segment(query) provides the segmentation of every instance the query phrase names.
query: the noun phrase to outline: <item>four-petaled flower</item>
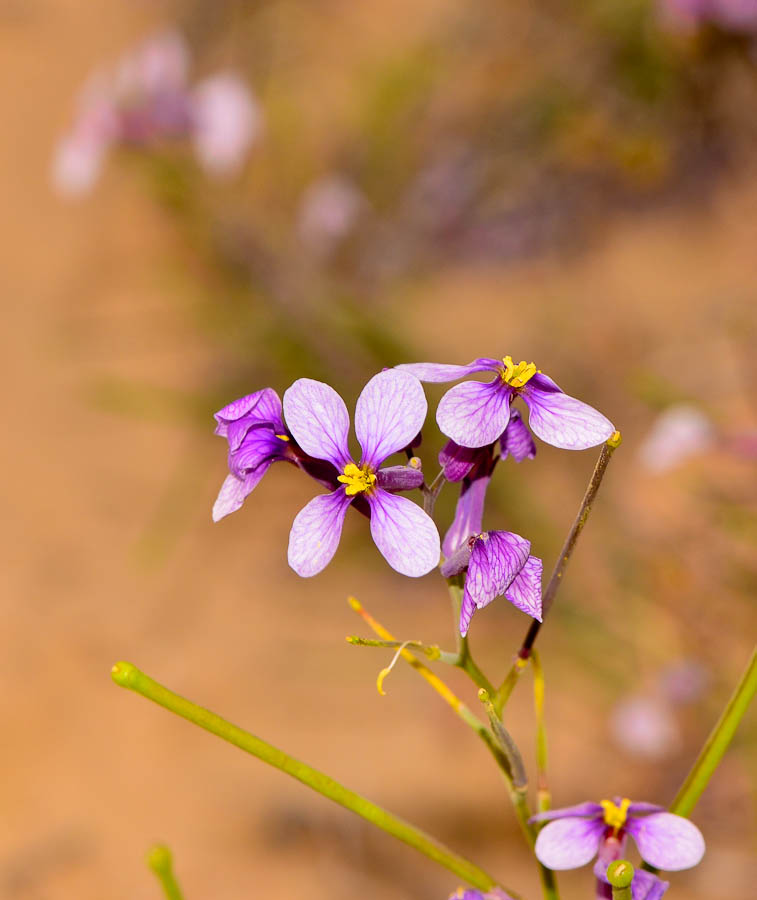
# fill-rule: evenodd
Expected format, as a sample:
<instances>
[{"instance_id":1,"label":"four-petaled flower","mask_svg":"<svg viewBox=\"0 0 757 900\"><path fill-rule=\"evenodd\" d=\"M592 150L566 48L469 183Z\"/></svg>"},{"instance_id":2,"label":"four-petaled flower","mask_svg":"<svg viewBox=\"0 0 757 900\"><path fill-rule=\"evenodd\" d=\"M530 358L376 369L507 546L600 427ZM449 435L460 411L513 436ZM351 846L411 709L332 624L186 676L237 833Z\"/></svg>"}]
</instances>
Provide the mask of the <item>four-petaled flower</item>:
<instances>
[{"instance_id":1,"label":"four-petaled flower","mask_svg":"<svg viewBox=\"0 0 757 900\"><path fill-rule=\"evenodd\" d=\"M418 377L421 381L441 383L457 380L471 374L490 371L496 376L491 382L468 381L454 386L442 397L437 410L437 421L442 432L463 447L482 447L492 443L504 435L511 417L510 402L519 395L529 408L529 425L533 432L544 441L558 448L580 450L597 445L607 440L615 431L613 424L594 408L564 393L554 381L536 369L534 363L514 363L510 356L500 359L480 358L465 366L427 363L403 364L397 367Z\"/></svg>"},{"instance_id":2,"label":"four-petaled flower","mask_svg":"<svg viewBox=\"0 0 757 900\"><path fill-rule=\"evenodd\" d=\"M683 817L667 812L661 806L617 797L612 801L590 802L538 814L531 818L531 822L548 822L538 834L535 846L535 853L542 864L556 870L577 868L590 862L602 849L604 841L611 839L619 843L621 853L625 836L629 835L633 838L643 859L652 866L667 871L677 871L695 866L702 858L705 848L703 836L695 825ZM606 870L608 859L601 861Z\"/></svg>"},{"instance_id":3,"label":"four-petaled flower","mask_svg":"<svg viewBox=\"0 0 757 900\"><path fill-rule=\"evenodd\" d=\"M356 404L355 431L362 450L360 462L354 461L348 448L349 415L342 399L329 385L309 379L299 379L285 392L283 403L285 421L296 442L310 456L330 463L337 469L339 486L329 494L318 496L308 503L295 518L290 534L288 560L293 569L303 577L315 575L329 563L337 548L347 507L358 497L364 497L369 507L371 532L377 547L392 567L400 573L414 577L423 575L439 564L440 552L439 534L431 518L413 502L390 492L381 485L379 466L386 458L410 445L419 432L425 418L428 403L418 379L407 373L387 369L373 377L364 388Z\"/></svg>"}]
</instances>

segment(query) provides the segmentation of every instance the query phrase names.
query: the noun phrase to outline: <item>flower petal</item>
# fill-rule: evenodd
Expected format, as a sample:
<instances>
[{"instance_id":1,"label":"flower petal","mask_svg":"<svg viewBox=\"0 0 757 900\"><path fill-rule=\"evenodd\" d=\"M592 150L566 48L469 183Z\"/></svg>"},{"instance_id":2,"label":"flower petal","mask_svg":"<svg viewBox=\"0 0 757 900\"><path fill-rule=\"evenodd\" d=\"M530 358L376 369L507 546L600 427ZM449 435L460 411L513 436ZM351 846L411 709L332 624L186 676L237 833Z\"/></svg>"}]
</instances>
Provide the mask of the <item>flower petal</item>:
<instances>
[{"instance_id":1,"label":"flower petal","mask_svg":"<svg viewBox=\"0 0 757 900\"><path fill-rule=\"evenodd\" d=\"M388 456L407 447L418 434L424 422L428 406L422 386L417 378L408 373L390 369L376 374L364 387L357 401L355 415L355 430L363 452L362 462L376 469Z\"/></svg>"},{"instance_id":2,"label":"flower petal","mask_svg":"<svg viewBox=\"0 0 757 900\"><path fill-rule=\"evenodd\" d=\"M349 427L349 416L343 400L328 384L303 377L294 382L284 394L283 405L286 422L298 445L310 456L330 461L341 471L350 460L347 439Z\"/></svg>"},{"instance_id":3,"label":"flower petal","mask_svg":"<svg viewBox=\"0 0 757 900\"><path fill-rule=\"evenodd\" d=\"M695 866L701 859L705 850L704 838L698 828L688 820L680 816L666 812L662 812L640 817L629 817L625 828L633 837L644 860L655 867L668 871L677 871Z\"/></svg>"},{"instance_id":4,"label":"flower petal","mask_svg":"<svg viewBox=\"0 0 757 900\"><path fill-rule=\"evenodd\" d=\"M303 577L310 577L319 573L329 563L338 547L345 515L352 498L347 496L343 488L339 488L331 493L315 497L298 513L291 528L288 551L288 561L293 570Z\"/></svg>"},{"instance_id":5,"label":"flower petal","mask_svg":"<svg viewBox=\"0 0 757 900\"><path fill-rule=\"evenodd\" d=\"M394 492L399 491L408 491L420 488L424 479L422 469L408 465L399 465L380 469L377 473L377 486L386 490Z\"/></svg>"},{"instance_id":6,"label":"flower petal","mask_svg":"<svg viewBox=\"0 0 757 900\"><path fill-rule=\"evenodd\" d=\"M507 532L494 531L483 534L474 544L465 585L465 592L470 593L477 607L482 608L487 605L496 597L503 594L526 563L529 555L530 543L519 535Z\"/></svg>"},{"instance_id":7,"label":"flower petal","mask_svg":"<svg viewBox=\"0 0 757 900\"><path fill-rule=\"evenodd\" d=\"M521 416L517 410L511 410L509 422L500 440L502 459L506 459L508 455L512 455L517 464L527 459L534 459L536 454L536 447L532 437Z\"/></svg>"},{"instance_id":8,"label":"flower petal","mask_svg":"<svg viewBox=\"0 0 757 900\"><path fill-rule=\"evenodd\" d=\"M651 873L640 868L636 868L631 886L631 894L632 900L660 900L670 886L669 882L660 879ZM595 863L593 869L595 875L603 884L609 884L606 874L609 862L598 859Z\"/></svg>"},{"instance_id":9,"label":"flower petal","mask_svg":"<svg viewBox=\"0 0 757 900\"><path fill-rule=\"evenodd\" d=\"M259 465L265 461L269 463L276 459L285 459L288 454L289 442L283 440L275 435L268 425L259 425L250 428L241 444L238 448L229 453L229 467L231 472L239 477L243 477L249 472L257 469ZM232 422L230 429L237 424Z\"/></svg>"},{"instance_id":10,"label":"flower petal","mask_svg":"<svg viewBox=\"0 0 757 900\"><path fill-rule=\"evenodd\" d=\"M445 557L449 558L471 535L480 533L482 528L482 520L485 497L490 477L481 477L463 485L457 504L454 519L445 536L442 549Z\"/></svg>"},{"instance_id":11,"label":"flower petal","mask_svg":"<svg viewBox=\"0 0 757 900\"><path fill-rule=\"evenodd\" d=\"M265 461L254 471L247 474L243 479L232 474L228 475L222 485L212 510L212 519L216 523L229 514L238 510L242 505L245 499L257 485L271 464L271 461Z\"/></svg>"},{"instance_id":12,"label":"flower petal","mask_svg":"<svg viewBox=\"0 0 757 900\"><path fill-rule=\"evenodd\" d=\"M438 461L444 472L444 476L447 481L456 482L460 481L468 475L476 462L476 457L482 448L473 448L463 447L449 439L438 453Z\"/></svg>"},{"instance_id":13,"label":"flower petal","mask_svg":"<svg viewBox=\"0 0 757 900\"><path fill-rule=\"evenodd\" d=\"M501 361L488 358L480 358L467 365L438 364L432 363L401 364L394 368L408 372L422 381L432 383L442 383L457 380L473 373L490 370L495 372L501 365Z\"/></svg>"},{"instance_id":14,"label":"flower petal","mask_svg":"<svg viewBox=\"0 0 757 900\"><path fill-rule=\"evenodd\" d=\"M592 407L562 392L553 390L543 390L539 386L529 383L520 391L529 408L529 424L534 433L547 443L562 449L579 450L598 445L607 440L615 431L614 425L603 415Z\"/></svg>"},{"instance_id":15,"label":"flower petal","mask_svg":"<svg viewBox=\"0 0 757 900\"><path fill-rule=\"evenodd\" d=\"M505 385L498 378L490 382L464 382L453 387L443 396L437 409L437 421L442 432L463 447L482 447L497 440L506 428L509 420L509 404L511 389Z\"/></svg>"},{"instance_id":16,"label":"flower petal","mask_svg":"<svg viewBox=\"0 0 757 900\"><path fill-rule=\"evenodd\" d=\"M262 422L270 422L274 424L283 424L281 400L273 389L265 388L235 400L214 414L214 418L219 422L215 433L226 436L225 426L232 422L253 414L256 420Z\"/></svg>"},{"instance_id":17,"label":"flower petal","mask_svg":"<svg viewBox=\"0 0 757 900\"><path fill-rule=\"evenodd\" d=\"M595 817L597 816L602 817L603 813L603 809L600 804L593 802L585 802L577 805L549 810L532 816L529 820L530 824L564 818Z\"/></svg>"},{"instance_id":18,"label":"flower petal","mask_svg":"<svg viewBox=\"0 0 757 900\"><path fill-rule=\"evenodd\" d=\"M531 616L538 621L542 621L542 560L533 556L529 556L521 571L518 573L505 593L505 598L517 608Z\"/></svg>"},{"instance_id":19,"label":"flower petal","mask_svg":"<svg viewBox=\"0 0 757 900\"><path fill-rule=\"evenodd\" d=\"M378 489L366 495L371 507L370 527L373 538L379 550L392 567L402 574L412 577L422 576L438 565L440 556L440 542L438 532L432 519L418 506L406 498Z\"/></svg>"},{"instance_id":20,"label":"flower petal","mask_svg":"<svg viewBox=\"0 0 757 900\"><path fill-rule=\"evenodd\" d=\"M461 603L461 608L459 624L459 630L462 637L467 635L472 617L477 608L470 594L464 591Z\"/></svg>"},{"instance_id":21,"label":"flower petal","mask_svg":"<svg viewBox=\"0 0 757 900\"><path fill-rule=\"evenodd\" d=\"M547 867L554 870L563 870L577 868L590 862L597 852L599 843L605 827L601 820L566 817L549 822L539 833L536 840L534 851L540 862Z\"/></svg>"}]
</instances>

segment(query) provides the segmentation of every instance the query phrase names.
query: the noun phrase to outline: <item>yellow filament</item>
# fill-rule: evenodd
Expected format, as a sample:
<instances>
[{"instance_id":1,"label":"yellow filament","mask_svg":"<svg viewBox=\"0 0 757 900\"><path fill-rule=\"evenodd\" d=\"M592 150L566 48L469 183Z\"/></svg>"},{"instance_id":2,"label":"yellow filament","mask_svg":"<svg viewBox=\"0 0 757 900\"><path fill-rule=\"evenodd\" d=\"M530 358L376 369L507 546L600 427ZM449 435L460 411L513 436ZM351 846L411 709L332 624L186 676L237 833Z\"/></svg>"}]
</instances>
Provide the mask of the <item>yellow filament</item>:
<instances>
[{"instance_id":1,"label":"yellow filament","mask_svg":"<svg viewBox=\"0 0 757 900\"><path fill-rule=\"evenodd\" d=\"M359 468L356 464L351 462L344 467L343 474L338 476L337 480L346 485L345 493L349 496L353 496L361 492L368 491L373 488L376 482L376 475L368 471L367 467Z\"/></svg>"},{"instance_id":2,"label":"yellow filament","mask_svg":"<svg viewBox=\"0 0 757 900\"><path fill-rule=\"evenodd\" d=\"M628 809L632 802L627 798L623 798L619 806L613 802L608 800L601 801L600 804L604 811L604 820L605 824L613 828L615 833L624 826L626 822Z\"/></svg>"},{"instance_id":3,"label":"yellow filament","mask_svg":"<svg viewBox=\"0 0 757 900\"><path fill-rule=\"evenodd\" d=\"M538 372L534 363L527 363L524 359L516 365L510 356L503 357L504 371L502 377L505 382L514 388L521 388Z\"/></svg>"}]
</instances>

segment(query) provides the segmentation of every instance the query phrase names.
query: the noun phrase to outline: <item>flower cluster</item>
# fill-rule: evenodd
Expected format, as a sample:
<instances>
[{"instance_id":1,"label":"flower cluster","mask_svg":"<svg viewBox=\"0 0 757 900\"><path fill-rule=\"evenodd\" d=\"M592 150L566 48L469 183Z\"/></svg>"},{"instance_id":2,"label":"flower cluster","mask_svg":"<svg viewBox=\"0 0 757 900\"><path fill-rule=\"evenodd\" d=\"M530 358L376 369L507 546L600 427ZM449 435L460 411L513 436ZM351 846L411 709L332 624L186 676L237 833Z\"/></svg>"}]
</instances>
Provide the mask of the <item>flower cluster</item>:
<instances>
[{"instance_id":1,"label":"flower cluster","mask_svg":"<svg viewBox=\"0 0 757 900\"><path fill-rule=\"evenodd\" d=\"M79 93L74 124L57 144L52 165L52 183L62 194L77 195L90 191L99 176L109 149L119 145L152 149L168 141L190 140L199 163L210 175L217 176L231 175L239 170L251 145L261 133L262 115L258 102L242 79L230 72L220 72L203 79L191 88L189 84L190 53L179 32L167 31L149 38L121 57L112 67L93 73Z\"/></svg>"}]
</instances>

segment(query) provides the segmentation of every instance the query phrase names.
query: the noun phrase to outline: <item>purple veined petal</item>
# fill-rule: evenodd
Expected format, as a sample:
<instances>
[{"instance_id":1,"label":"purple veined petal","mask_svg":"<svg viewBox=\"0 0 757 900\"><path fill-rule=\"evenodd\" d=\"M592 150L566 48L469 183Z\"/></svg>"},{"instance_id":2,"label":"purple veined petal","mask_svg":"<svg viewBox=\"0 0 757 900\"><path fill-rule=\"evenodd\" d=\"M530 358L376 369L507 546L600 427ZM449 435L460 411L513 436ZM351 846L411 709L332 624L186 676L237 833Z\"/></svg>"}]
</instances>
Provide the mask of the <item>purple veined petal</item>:
<instances>
[{"instance_id":1,"label":"purple veined petal","mask_svg":"<svg viewBox=\"0 0 757 900\"><path fill-rule=\"evenodd\" d=\"M581 450L603 443L615 432L614 426L607 418L592 407L568 395L558 391L544 391L529 382L520 392L529 408L529 425L533 432L545 442L562 449Z\"/></svg>"},{"instance_id":2,"label":"purple veined petal","mask_svg":"<svg viewBox=\"0 0 757 900\"><path fill-rule=\"evenodd\" d=\"M419 432L424 422L428 407L422 386L415 376L389 368L372 377L363 389L357 401L355 415L355 431L363 452L361 461L375 470L389 456L407 447Z\"/></svg>"},{"instance_id":3,"label":"purple veined petal","mask_svg":"<svg viewBox=\"0 0 757 900\"><path fill-rule=\"evenodd\" d=\"M249 473L242 479L232 474L228 475L222 485L212 510L212 518L215 523L240 508L246 498L257 485L271 464L270 461L265 461L254 471Z\"/></svg>"},{"instance_id":4,"label":"purple veined petal","mask_svg":"<svg viewBox=\"0 0 757 900\"><path fill-rule=\"evenodd\" d=\"M506 459L508 455L512 455L517 464L527 459L534 459L536 454L536 446L531 435L520 414L517 410L511 410L509 422L500 440L502 459Z\"/></svg>"},{"instance_id":5,"label":"purple veined petal","mask_svg":"<svg viewBox=\"0 0 757 900\"><path fill-rule=\"evenodd\" d=\"M485 533L474 544L464 588L464 595L469 594L476 606L482 608L504 593L525 564L529 556L530 543L520 536L512 533L494 531Z\"/></svg>"},{"instance_id":6,"label":"purple veined petal","mask_svg":"<svg viewBox=\"0 0 757 900\"><path fill-rule=\"evenodd\" d=\"M529 556L521 571L516 575L505 594L506 599L516 607L538 621L542 622L542 560L536 557Z\"/></svg>"},{"instance_id":7,"label":"purple veined petal","mask_svg":"<svg viewBox=\"0 0 757 900\"><path fill-rule=\"evenodd\" d=\"M463 447L482 447L497 440L507 427L510 413L509 406L511 390L498 378L490 382L464 382L453 387L443 396L437 409L437 422L442 432Z\"/></svg>"},{"instance_id":8,"label":"purple veined petal","mask_svg":"<svg viewBox=\"0 0 757 900\"><path fill-rule=\"evenodd\" d=\"M529 819L530 824L549 821L557 819L566 818L603 817L603 809L600 804L593 802L586 802L568 807L554 809L536 814Z\"/></svg>"},{"instance_id":9,"label":"purple veined petal","mask_svg":"<svg viewBox=\"0 0 757 900\"><path fill-rule=\"evenodd\" d=\"M283 424L282 413L282 405L277 393L272 388L266 388L247 395L232 402L214 414L218 426L215 433L226 437L225 427L232 422L253 415L256 420L270 422L276 425Z\"/></svg>"},{"instance_id":10,"label":"purple veined petal","mask_svg":"<svg viewBox=\"0 0 757 900\"><path fill-rule=\"evenodd\" d=\"M341 471L350 460L347 439L349 427L349 416L343 400L329 385L311 379L301 378L294 382L284 394L283 405L285 420L298 445L310 456L331 462Z\"/></svg>"},{"instance_id":11,"label":"purple veined petal","mask_svg":"<svg viewBox=\"0 0 757 900\"><path fill-rule=\"evenodd\" d=\"M502 361L489 358L480 358L467 365L442 364L428 363L400 364L394 368L408 372L420 380L429 383L442 383L457 380L473 373L485 371L497 371L502 365Z\"/></svg>"},{"instance_id":12,"label":"purple veined petal","mask_svg":"<svg viewBox=\"0 0 757 900\"><path fill-rule=\"evenodd\" d=\"M378 489L366 495L371 508L370 524L372 536L379 550L391 566L400 573L412 577L419 577L426 574L439 564L440 554L440 542L438 532L432 519L418 506L409 499Z\"/></svg>"},{"instance_id":13,"label":"purple veined petal","mask_svg":"<svg viewBox=\"0 0 757 900\"><path fill-rule=\"evenodd\" d=\"M422 485L424 478L422 470L411 465L399 465L379 469L377 473L377 486L385 490L394 492L399 491L407 491L417 489Z\"/></svg>"},{"instance_id":14,"label":"purple veined petal","mask_svg":"<svg viewBox=\"0 0 757 900\"><path fill-rule=\"evenodd\" d=\"M643 859L654 867L668 871L676 871L689 868L698 864L704 854L705 846L704 838L698 828L687 819L667 812L660 812L637 818L629 818L626 825L626 831L632 835Z\"/></svg>"},{"instance_id":15,"label":"purple veined petal","mask_svg":"<svg viewBox=\"0 0 757 900\"><path fill-rule=\"evenodd\" d=\"M469 592L464 591L461 603L461 608L459 624L459 630L462 637L466 637L469 629L472 617L477 608Z\"/></svg>"},{"instance_id":16,"label":"purple veined petal","mask_svg":"<svg viewBox=\"0 0 757 900\"><path fill-rule=\"evenodd\" d=\"M632 802L628 808L627 812L628 816L637 816L652 813L665 812L665 808L659 805L646 802Z\"/></svg>"},{"instance_id":17,"label":"purple veined petal","mask_svg":"<svg viewBox=\"0 0 757 900\"><path fill-rule=\"evenodd\" d=\"M288 551L288 562L292 569L303 577L310 577L319 573L331 561L339 543L345 515L352 499L346 495L342 487L331 493L315 497L296 516L290 532Z\"/></svg>"},{"instance_id":18,"label":"purple veined petal","mask_svg":"<svg viewBox=\"0 0 757 900\"><path fill-rule=\"evenodd\" d=\"M476 456L481 448L473 448L463 447L449 439L439 452L438 459L440 465L443 469L446 480L452 482L459 482L468 475L476 462Z\"/></svg>"},{"instance_id":19,"label":"purple veined petal","mask_svg":"<svg viewBox=\"0 0 757 900\"><path fill-rule=\"evenodd\" d=\"M280 440L268 426L255 426L250 429L238 449L229 453L229 468L231 472L239 477L243 477L246 473L257 469L264 461L271 462L277 459L283 459L287 457L289 441Z\"/></svg>"},{"instance_id":20,"label":"purple veined petal","mask_svg":"<svg viewBox=\"0 0 757 900\"><path fill-rule=\"evenodd\" d=\"M651 873L639 868L635 872L631 886L632 900L660 900L669 888L670 883L661 879L657 876Z\"/></svg>"},{"instance_id":21,"label":"purple veined petal","mask_svg":"<svg viewBox=\"0 0 757 900\"><path fill-rule=\"evenodd\" d=\"M542 391L547 392L557 392L564 393L561 388L557 385L555 381L541 372L537 372L530 380L530 384Z\"/></svg>"},{"instance_id":22,"label":"purple veined petal","mask_svg":"<svg viewBox=\"0 0 757 900\"><path fill-rule=\"evenodd\" d=\"M444 538L442 550L445 557L449 558L471 535L480 533L482 529L482 518L486 492L490 481L490 477L482 477L465 484L462 488L460 496L457 502L455 516L451 525Z\"/></svg>"},{"instance_id":23,"label":"purple veined petal","mask_svg":"<svg viewBox=\"0 0 757 900\"><path fill-rule=\"evenodd\" d=\"M605 828L603 821L596 819L571 818L567 817L549 822L539 833L536 840L534 851L540 862L547 867L554 870L566 870L580 867L590 862L597 852L600 841Z\"/></svg>"}]
</instances>

